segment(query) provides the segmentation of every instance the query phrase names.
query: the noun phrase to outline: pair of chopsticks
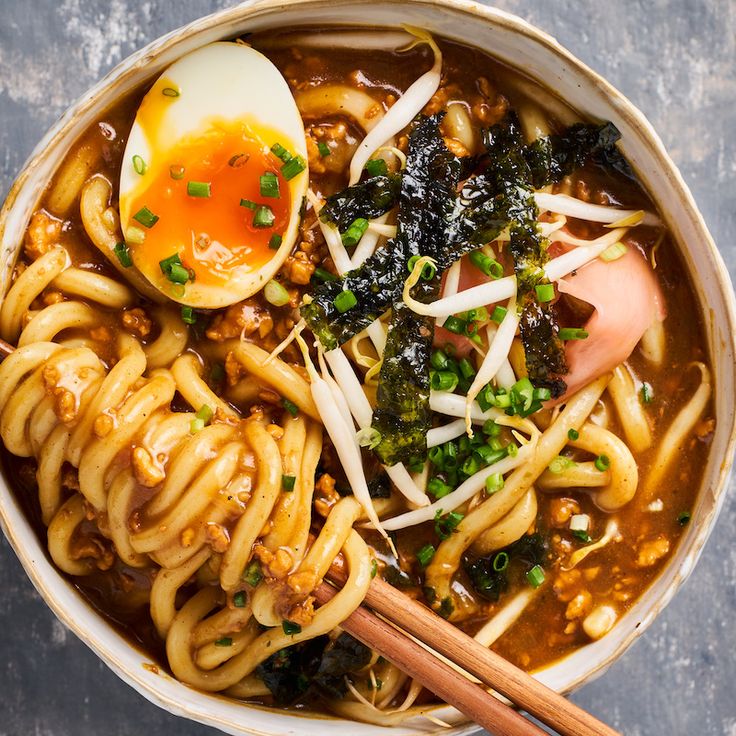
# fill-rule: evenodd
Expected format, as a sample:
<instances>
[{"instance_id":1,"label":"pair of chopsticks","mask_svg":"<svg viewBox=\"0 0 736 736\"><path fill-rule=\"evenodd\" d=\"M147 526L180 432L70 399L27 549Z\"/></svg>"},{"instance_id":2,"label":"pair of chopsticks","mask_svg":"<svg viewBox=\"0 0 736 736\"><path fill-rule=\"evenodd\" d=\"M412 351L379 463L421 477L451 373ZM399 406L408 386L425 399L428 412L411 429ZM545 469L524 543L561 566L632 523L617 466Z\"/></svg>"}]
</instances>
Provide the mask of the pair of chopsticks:
<instances>
[{"instance_id":1,"label":"pair of chopsticks","mask_svg":"<svg viewBox=\"0 0 736 736\"><path fill-rule=\"evenodd\" d=\"M512 707L506 705L468 677L473 677L504 696L515 705L531 714L563 736L621 736L618 733L470 637L421 604L411 599L379 578L373 578L363 604L342 623L343 628L415 679L438 697L452 705L495 736L545 736L545 732ZM321 605L330 600L347 577L338 560L327 575L331 584L322 583L314 593ZM13 346L0 339L0 360L14 352Z\"/></svg>"},{"instance_id":2,"label":"pair of chopsticks","mask_svg":"<svg viewBox=\"0 0 736 736\"><path fill-rule=\"evenodd\" d=\"M472 677L506 697L516 706L528 712L563 736L621 736L617 732L476 641L423 605L411 599L379 578L374 578L362 605L340 626L418 681L438 697L453 706L495 736L545 736L546 732L467 677ZM338 562L326 576L331 584L322 583L315 592L318 603L323 604L332 598L345 581L345 574Z\"/></svg>"}]
</instances>

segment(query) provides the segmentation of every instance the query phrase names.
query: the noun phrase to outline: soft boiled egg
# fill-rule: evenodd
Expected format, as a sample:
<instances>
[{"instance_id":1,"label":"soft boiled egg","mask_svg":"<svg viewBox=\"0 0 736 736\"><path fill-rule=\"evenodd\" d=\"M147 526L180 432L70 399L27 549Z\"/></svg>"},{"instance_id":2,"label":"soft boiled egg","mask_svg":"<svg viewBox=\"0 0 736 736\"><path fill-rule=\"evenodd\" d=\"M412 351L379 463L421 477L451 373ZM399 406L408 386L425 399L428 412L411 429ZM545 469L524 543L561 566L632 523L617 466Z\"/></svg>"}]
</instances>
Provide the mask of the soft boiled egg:
<instances>
[{"instance_id":1,"label":"soft boiled egg","mask_svg":"<svg viewBox=\"0 0 736 736\"><path fill-rule=\"evenodd\" d=\"M276 273L292 249L298 229L301 206L308 182L306 144L302 119L287 84L274 64L256 50L240 43L218 42L194 51L177 61L157 80L141 102L128 140L120 178L119 208L127 260L164 295L182 304L200 308L218 308L240 301L261 289Z\"/></svg>"}]
</instances>

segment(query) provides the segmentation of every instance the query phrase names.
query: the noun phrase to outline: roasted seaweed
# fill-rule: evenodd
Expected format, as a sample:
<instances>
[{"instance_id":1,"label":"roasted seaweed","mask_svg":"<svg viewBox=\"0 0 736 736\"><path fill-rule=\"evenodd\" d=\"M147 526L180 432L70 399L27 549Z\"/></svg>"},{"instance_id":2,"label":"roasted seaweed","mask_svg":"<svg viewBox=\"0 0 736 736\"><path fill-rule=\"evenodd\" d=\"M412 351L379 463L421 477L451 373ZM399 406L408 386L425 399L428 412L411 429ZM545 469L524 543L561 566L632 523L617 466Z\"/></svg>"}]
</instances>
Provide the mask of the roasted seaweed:
<instances>
[{"instance_id":1,"label":"roasted seaweed","mask_svg":"<svg viewBox=\"0 0 736 736\"><path fill-rule=\"evenodd\" d=\"M398 200L401 184L401 174L390 174L385 176L376 176L354 185L328 197L325 205L320 212L320 219L324 222L329 222L337 226L340 231L345 231L357 218L364 218L369 219L381 216L393 208Z\"/></svg>"},{"instance_id":2,"label":"roasted seaweed","mask_svg":"<svg viewBox=\"0 0 736 736\"><path fill-rule=\"evenodd\" d=\"M375 452L385 464L392 465L398 462L407 462L426 453L426 434L431 425L429 365L435 320L415 314L398 298L394 298L381 371L372 426L382 435ZM429 255L435 257L445 245L447 222L452 210L460 172L459 160L447 149L439 129L440 116L419 118L409 138L409 151L399 199L398 230L392 245L398 270L396 277L399 290L408 274L407 263L412 256ZM431 301L439 295L440 277L439 273L429 280L421 279L413 289L413 297L420 301Z\"/></svg>"}]
</instances>

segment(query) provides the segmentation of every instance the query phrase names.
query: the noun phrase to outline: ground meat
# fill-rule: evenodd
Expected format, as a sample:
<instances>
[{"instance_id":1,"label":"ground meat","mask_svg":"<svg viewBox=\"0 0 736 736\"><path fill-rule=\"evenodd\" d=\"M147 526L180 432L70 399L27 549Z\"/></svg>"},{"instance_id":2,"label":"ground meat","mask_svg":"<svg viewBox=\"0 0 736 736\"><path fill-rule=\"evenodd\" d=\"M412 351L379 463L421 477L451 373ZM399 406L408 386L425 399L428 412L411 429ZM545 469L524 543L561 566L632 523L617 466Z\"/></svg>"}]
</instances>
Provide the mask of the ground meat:
<instances>
[{"instance_id":1,"label":"ground meat","mask_svg":"<svg viewBox=\"0 0 736 736\"><path fill-rule=\"evenodd\" d=\"M135 447L132 453L132 466L135 477L138 483L147 488L152 488L156 486L166 478L164 468L156 462L149 452L144 447Z\"/></svg>"},{"instance_id":2,"label":"ground meat","mask_svg":"<svg viewBox=\"0 0 736 736\"><path fill-rule=\"evenodd\" d=\"M104 571L109 570L114 563L115 556L108 544L101 539L95 536L84 536L72 539L70 557L75 560L87 559L91 559L95 561L95 565L99 570Z\"/></svg>"},{"instance_id":3,"label":"ground meat","mask_svg":"<svg viewBox=\"0 0 736 736\"><path fill-rule=\"evenodd\" d=\"M134 308L123 311L121 319L123 327L129 334L135 335L140 338L145 338L151 333L152 327L152 321L142 308Z\"/></svg>"},{"instance_id":4,"label":"ground meat","mask_svg":"<svg viewBox=\"0 0 736 736\"><path fill-rule=\"evenodd\" d=\"M566 527L572 515L580 514L580 505L576 500L569 498L561 497L552 499L549 504L549 516L551 525L558 528Z\"/></svg>"},{"instance_id":5,"label":"ground meat","mask_svg":"<svg viewBox=\"0 0 736 736\"><path fill-rule=\"evenodd\" d=\"M62 221L52 216L43 210L41 210L33 214L26 233L24 249L25 253L31 260L35 260L47 252L54 246L58 244L62 231L63 225Z\"/></svg>"},{"instance_id":6,"label":"ground meat","mask_svg":"<svg viewBox=\"0 0 736 736\"><path fill-rule=\"evenodd\" d=\"M242 302L232 305L222 314L216 316L206 331L206 336L213 341L218 342L238 337L247 337L256 333L261 338L266 337L273 328L273 318L270 311L253 299L247 299Z\"/></svg>"},{"instance_id":7,"label":"ground meat","mask_svg":"<svg viewBox=\"0 0 736 736\"><path fill-rule=\"evenodd\" d=\"M656 538L642 542L638 548L638 555L635 564L640 568L652 566L661 558L669 552L670 547L670 543L668 539L662 535L658 535Z\"/></svg>"}]
</instances>

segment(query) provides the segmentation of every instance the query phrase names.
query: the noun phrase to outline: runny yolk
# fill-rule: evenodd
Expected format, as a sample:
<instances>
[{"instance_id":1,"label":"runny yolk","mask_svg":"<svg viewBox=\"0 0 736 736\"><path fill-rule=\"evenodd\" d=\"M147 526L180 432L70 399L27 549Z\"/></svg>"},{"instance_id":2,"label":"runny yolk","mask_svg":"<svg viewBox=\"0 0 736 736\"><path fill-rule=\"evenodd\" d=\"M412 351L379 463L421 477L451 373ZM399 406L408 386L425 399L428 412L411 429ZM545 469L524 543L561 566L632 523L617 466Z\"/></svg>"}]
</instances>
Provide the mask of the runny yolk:
<instances>
[{"instance_id":1,"label":"runny yolk","mask_svg":"<svg viewBox=\"0 0 736 736\"><path fill-rule=\"evenodd\" d=\"M197 282L212 286L224 286L234 268L249 271L257 270L274 255L279 236L283 236L290 218L290 188L280 169L282 163L263 143L250 137L244 129L215 127L201 135L178 144L144 174L145 187L131 203L131 225L145 232L145 241L130 246L134 264L156 282L165 285L167 281L159 266L159 262L176 254ZM267 172L276 176L279 196L264 196L261 191L261 176ZM159 219L147 228L135 217L144 207ZM196 196L187 188L209 184L210 196ZM250 207L241 204L241 200L251 203Z\"/></svg>"}]
</instances>

